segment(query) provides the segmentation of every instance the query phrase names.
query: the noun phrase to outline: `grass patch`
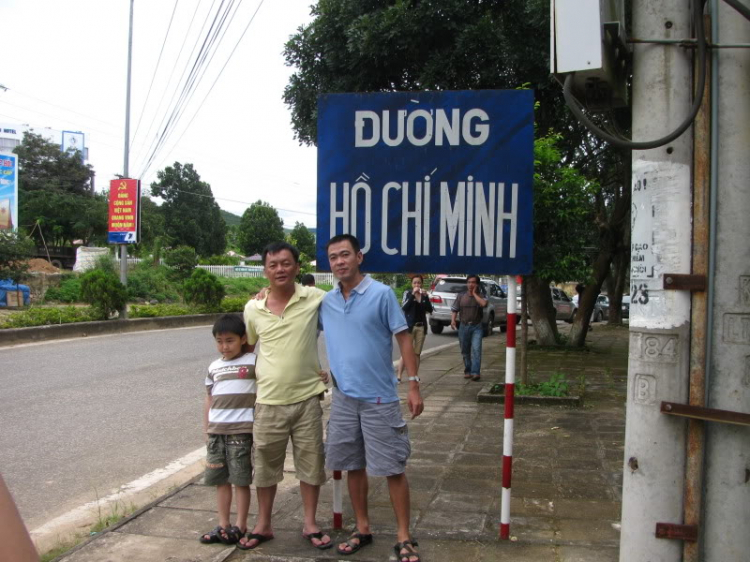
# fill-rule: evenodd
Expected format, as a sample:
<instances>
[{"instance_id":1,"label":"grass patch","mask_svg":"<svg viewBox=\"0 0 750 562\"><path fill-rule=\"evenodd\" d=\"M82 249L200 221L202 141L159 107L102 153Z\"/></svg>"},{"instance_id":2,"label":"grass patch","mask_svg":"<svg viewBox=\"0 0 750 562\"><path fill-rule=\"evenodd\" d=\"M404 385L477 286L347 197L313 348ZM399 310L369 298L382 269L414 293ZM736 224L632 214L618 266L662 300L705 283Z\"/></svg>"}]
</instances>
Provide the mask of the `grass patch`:
<instances>
[{"instance_id":1,"label":"grass patch","mask_svg":"<svg viewBox=\"0 0 750 562\"><path fill-rule=\"evenodd\" d=\"M515 383L515 395L520 396L538 396L561 397L566 397L571 395L571 389L565 374L561 372L555 372L550 376L549 380L536 383L525 384L519 383ZM505 384L493 384L489 391L490 394L503 394L505 390ZM582 396L585 388L585 375L579 376L579 391Z\"/></svg>"}]
</instances>

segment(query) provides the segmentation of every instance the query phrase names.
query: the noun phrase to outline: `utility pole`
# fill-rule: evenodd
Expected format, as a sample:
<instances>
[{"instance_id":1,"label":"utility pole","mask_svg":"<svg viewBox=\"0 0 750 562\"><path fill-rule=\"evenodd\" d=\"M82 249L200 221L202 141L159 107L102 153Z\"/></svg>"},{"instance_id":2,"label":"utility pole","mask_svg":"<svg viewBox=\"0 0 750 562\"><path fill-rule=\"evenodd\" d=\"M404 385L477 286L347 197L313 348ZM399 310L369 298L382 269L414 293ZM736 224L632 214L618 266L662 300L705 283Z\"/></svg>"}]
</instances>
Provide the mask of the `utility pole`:
<instances>
[{"instance_id":1,"label":"utility pole","mask_svg":"<svg viewBox=\"0 0 750 562\"><path fill-rule=\"evenodd\" d=\"M130 103L131 81L132 53L133 22L134 0L130 0L129 23L128 48L127 78L126 85L125 137L124 140L124 154L123 177L129 178L129 155L130 133ZM120 249L120 279L123 285L127 285L127 244L121 244ZM119 319L127 319L127 303L120 312Z\"/></svg>"},{"instance_id":2,"label":"utility pole","mask_svg":"<svg viewBox=\"0 0 750 562\"><path fill-rule=\"evenodd\" d=\"M747 18L748 2L734 3L745 9L745 14L725 1L711 0L712 42L724 47L712 50L713 67L712 78L711 229L714 242L711 254L708 285L709 343L707 363L707 407L744 415L745 424L706 422L705 487L702 560L713 562L748 559L750 551L750 429L747 419L750 415L750 235L750 190L750 159L747 154L750 136L750 48L722 48L731 45L750 45L750 22Z\"/></svg>"},{"instance_id":3,"label":"utility pole","mask_svg":"<svg viewBox=\"0 0 750 562\"><path fill-rule=\"evenodd\" d=\"M620 558L620 562L681 562L683 542L655 537L657 523L680 524L683 518L686 425L684 420L661 414L660 408L662 401L686 404L688 397L690 295L688 291L664 290L664 281L668 274L689 274L691 266L691 184L692 150L691 128L676 139L660 148L632 152L632 202L630 339ZM689 115L692 99L692 52L679 46L648 43L635 45L633 80L633 140L659 139L677 127ZM645 40L672 40L692 37L691 10L685 0L633 0L633 37Z\"/></svg>"}]
</instances>

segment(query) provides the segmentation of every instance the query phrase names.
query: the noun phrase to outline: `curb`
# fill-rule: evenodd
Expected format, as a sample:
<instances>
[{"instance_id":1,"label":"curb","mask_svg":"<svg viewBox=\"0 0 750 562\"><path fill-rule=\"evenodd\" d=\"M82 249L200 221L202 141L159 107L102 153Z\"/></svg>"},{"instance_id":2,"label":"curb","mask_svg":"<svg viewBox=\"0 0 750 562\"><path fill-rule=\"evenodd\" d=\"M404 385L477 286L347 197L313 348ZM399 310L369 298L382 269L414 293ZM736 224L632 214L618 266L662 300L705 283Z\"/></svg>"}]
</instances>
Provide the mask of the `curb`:
<instances>
[{"instance_id":1,"label":"curb","mask_svg":"<svg viewBox=\"0 0 750 562\"><path fill-rule=\"evenodd\" d=\"M147 318L140 318L122 321L116 320L85 322L22 328L12 328L0 330L0 347L5 347L22 344L44 342L55 340L123 333L195 326L212 325L223 313L208 314Z\"/></svg>"}]
</instances>

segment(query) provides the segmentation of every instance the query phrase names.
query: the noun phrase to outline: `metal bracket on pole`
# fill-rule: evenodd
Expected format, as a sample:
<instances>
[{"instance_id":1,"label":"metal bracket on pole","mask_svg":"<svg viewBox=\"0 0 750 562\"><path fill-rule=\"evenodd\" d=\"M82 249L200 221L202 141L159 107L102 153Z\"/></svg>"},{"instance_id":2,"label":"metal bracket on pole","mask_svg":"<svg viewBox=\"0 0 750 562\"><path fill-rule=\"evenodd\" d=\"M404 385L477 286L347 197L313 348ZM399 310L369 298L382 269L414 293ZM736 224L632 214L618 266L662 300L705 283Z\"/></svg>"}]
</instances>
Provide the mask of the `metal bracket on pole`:
<instances>
[{"instance_id":1,"label":"metal bracket on pole","mask_svg":"<svg viewBox=\"0 0 750 562\"><path fill-rule=\"evenodd\" d=\"M691 418L707 421L727 423L746 426L750 426L750 414L729 411L667 402L662 402L660 411L665 414Z\"/></svg>"},{"instance_id":2,"label":"metal bracket on pole","mask_svg":"<svg viewBox=\"0 0 750 562\"><path fill-rule=\"evenodd\" d=\"M676 290L699 291L701 292L706 290L706 275L677 274L664 274L663 289L668 290Z\"/></svg>"},{"instance_id":3,"label":"metal bracket on pole","mask_svg":"<svg viewBox=\"0 0 750 562\"><path fill-rule=\"evenodd\" d=\"M686 525L667 523L657 523L655 535L657 538L683 540L689 542L696 542L698 537L698 526L694 525Z\"/></svg>"}]
</instances>

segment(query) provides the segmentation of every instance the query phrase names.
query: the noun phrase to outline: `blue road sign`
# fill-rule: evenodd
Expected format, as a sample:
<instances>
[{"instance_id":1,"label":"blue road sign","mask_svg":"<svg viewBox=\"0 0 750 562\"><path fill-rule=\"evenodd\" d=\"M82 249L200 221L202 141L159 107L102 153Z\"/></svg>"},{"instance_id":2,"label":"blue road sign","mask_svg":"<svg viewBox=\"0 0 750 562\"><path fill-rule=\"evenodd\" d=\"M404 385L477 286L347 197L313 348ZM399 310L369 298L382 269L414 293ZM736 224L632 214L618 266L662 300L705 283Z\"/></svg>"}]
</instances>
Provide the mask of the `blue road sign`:
<instances>
[{"instance_id":1,"label":"blue road sign","mask_svg":"<svg viewBox=\"0 0 750 562\"><path fill-rule=\"evenodd\" d=\"M481 90L469 91L320 95L318 102L318 147L317 262L319 270L329 268L324 244L335 234L350 233L358 237L365 257L363 269L369 272L479 272L493 274L524 274L532 272L533 92L526 90Z\"/></svg>"}]
</instances>

